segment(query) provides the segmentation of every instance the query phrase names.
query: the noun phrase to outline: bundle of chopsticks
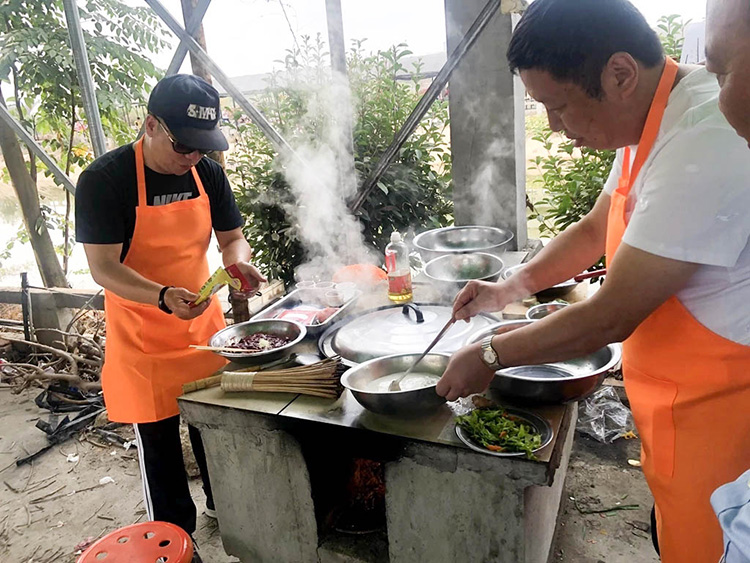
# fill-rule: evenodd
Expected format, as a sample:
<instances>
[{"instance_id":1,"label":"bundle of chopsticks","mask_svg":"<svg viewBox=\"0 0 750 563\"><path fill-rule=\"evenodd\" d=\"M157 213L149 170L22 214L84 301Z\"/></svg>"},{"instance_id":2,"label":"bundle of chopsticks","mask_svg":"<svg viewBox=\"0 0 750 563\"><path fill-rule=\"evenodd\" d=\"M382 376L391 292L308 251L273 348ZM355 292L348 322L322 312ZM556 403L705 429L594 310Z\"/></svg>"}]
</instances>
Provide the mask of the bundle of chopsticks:
<instances>
[{"instance_id":1,"label":"bundle of chopsticks","mask_svg":"<svg viewBox=\"0 0 750 563\"><path fill-rule=\"evenodd\" d=\"M183 392L187 393L193 391L210 387L220 386L224 392L244 392L249 391L272 392L283 392L309 395L318 397L335 399L340 395L343 389L340 383L340 378L345 368L341 362L339 356L335 356L310 365L279 369L248 368L236 371L226 371L218 375L188 383L183 386Z\"/></svg>"}]
</instances>

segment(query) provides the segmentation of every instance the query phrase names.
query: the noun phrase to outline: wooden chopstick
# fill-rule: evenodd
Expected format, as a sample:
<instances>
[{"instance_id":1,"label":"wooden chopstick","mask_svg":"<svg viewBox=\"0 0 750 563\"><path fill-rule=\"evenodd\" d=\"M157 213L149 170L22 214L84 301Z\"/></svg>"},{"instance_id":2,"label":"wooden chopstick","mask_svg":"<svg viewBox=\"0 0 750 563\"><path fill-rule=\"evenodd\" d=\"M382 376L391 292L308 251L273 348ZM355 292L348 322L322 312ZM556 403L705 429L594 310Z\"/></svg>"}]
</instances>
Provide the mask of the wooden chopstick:
<instances>
[{"instance_id":1,"label":"wooden chopstick","mask_svg":"<svg viewBox=\"0 0 750 563\"><path fill-rule=\"evenodd\" d=\"M238 348L226 347L217 347L197 345L190 345L189 347L197 350L208 351L231 353L252 353L252 352Z\"/></svg>"}]
</instances>

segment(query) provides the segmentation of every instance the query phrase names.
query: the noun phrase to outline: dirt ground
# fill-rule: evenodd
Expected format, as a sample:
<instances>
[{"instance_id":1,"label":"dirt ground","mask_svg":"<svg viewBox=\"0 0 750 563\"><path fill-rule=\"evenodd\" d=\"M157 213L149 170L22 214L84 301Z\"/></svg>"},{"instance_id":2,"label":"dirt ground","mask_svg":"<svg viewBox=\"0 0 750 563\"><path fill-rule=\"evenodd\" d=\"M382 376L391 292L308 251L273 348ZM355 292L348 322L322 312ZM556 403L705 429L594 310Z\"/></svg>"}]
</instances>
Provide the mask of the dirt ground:
<instances>
[{"instance_id":1,"label":"dirt ground","mask_svg":"<svg viewBox=\"0 0 750 563\"><path fill-rule=\"evenodd\" d=\"M650 534L650 512L653 502L641 469L630 465L629 460L639 460L640 441L620 439L609 445L602 444L582 434L577 434L571 458L555 540L549 563L658 563L659 559L653 549ZM633 506L633 510L618 510L588 514L581 513L629 506Z\"/></svg>"},{"instance_id":2,"label":"dirt ground","mask_svg":"<svg viewBox=\"0 0 750 563\"><path fill-rule=\"evenodd\" d=\"M73 563L76 559L76 546L81 542L145 519L136 449L112 445L101 447L93 435L71 440L44 454L30 465L16 468L14 460L35 451L46 443L45 435L34 427L36 420L48 416L33 403L34 392L14 395L6 388L0 388L0 561L11 563ZM611 445L604 445L579 435L576 440L554 547L550 562L591 563L649 563L658 561L652 550L647 528L651 499L640 469L628 465L628 459L638 459L638 440L620 440ZM203 498L199 479L193 479L191 488L199 509L197 537L205 563L232 563L238 560L223 553L217 524L203 514ZM581 514L571 497L576 499L579 509L588 511L637 504L637 510L621 510L598 514Z\"/></svg>"},{"instance_id":3,"label":"dirt ground","mask_svg":"<svg viewBox=\"0 0 750 563\"><path fill-rule=\"evenodd\" d=\"M15 396L6 388L0 388L0 560L4 563L72 563L76 561L76 545L90 538L97 538L119 528L146 519L136 449L113 445L102 447L94 436L73 439L47 452L29 465L16 468L14 460L33 452L46 444L45 434L33 426L39 417L46 418L47 412L39 409L33 402L34 392ZM191 481L191 491L199 509L196 537L205 563L233 563L239 561L223 552L216 522L203 514L204 500L199 478ZM119 432L129 439L134 437L131 428ZM104 484L99 481L107 477L114 481Z\"/></svg>"}]
</instances>

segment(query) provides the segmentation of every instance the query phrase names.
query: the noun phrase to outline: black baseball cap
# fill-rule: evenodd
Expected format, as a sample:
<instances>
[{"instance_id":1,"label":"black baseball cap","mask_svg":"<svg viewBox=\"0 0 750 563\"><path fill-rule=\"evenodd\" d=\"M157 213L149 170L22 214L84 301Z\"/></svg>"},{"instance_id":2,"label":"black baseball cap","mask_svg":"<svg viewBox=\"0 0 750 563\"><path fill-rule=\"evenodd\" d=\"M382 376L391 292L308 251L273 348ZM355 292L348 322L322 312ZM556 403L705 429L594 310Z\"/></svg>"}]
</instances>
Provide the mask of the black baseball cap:
<instances>
[{"instance_id":1,"label":"black baseball cap","mask_svg":"<svg viewBox=\"0 0 750 563\"><path fill-rule=\"evenodd\" d=\"M200 150L211 150L224 151L228 149L228 143L219 127L221 112L218 92L213 86L198 76L186 74L174 74L166 77L159 81L153 89L148 102L148 112L163 120L172 135L182 144Z\"/></svg>"}]
</instances>

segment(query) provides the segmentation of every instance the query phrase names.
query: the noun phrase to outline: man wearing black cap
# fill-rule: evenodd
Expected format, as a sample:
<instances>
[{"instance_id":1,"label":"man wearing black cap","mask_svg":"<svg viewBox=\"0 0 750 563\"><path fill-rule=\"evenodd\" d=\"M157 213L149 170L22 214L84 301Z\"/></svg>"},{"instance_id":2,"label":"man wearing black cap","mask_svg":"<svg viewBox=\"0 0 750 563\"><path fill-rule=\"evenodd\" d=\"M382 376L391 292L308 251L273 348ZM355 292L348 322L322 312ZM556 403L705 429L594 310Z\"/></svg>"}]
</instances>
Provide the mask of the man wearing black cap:
<instances>
[{"instance_id":1,"label":"man wearing black cap","mask_svg":"<svg viewBox=\"0 0 750 563\"><path fill-rule=\"evenodd\" d=\"M241 231L243 222L222 167L203 156L210 151L228 149L228 143L218 127L221 116L217 91L205 81L193 75L172 75L160 81L150 95L143 139L118 148L95 160L79 177L76 198L76 238L84 244L93 279L105 289L107 337L102 383L109 419L135 425L148 518L175 523L191 534L196 528L196 508L191 499L182 456L177 401L184 383L206 377L222 366L224 361L211 353L195 351L190 344L205 344L210 336L225 325L222 310L216 297L197 306L191 305L209 274L206 255L212 232L216 235L225 265L235 264L255 288L265 278L250 264L251 250ZM199 431L189 426L190 439L200 469L207 498L207 514L213 515L213 503Z\"/></svg>"}]
</instances>

